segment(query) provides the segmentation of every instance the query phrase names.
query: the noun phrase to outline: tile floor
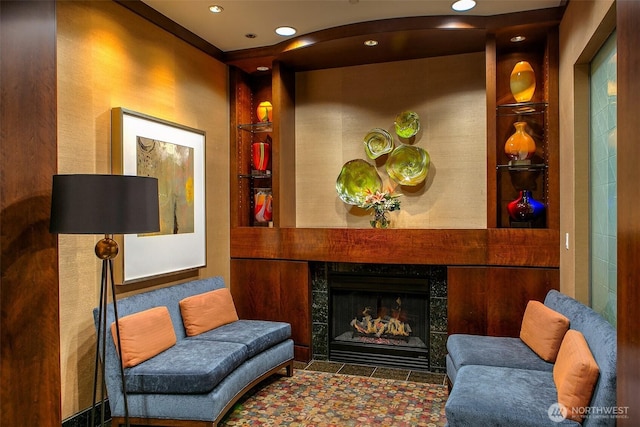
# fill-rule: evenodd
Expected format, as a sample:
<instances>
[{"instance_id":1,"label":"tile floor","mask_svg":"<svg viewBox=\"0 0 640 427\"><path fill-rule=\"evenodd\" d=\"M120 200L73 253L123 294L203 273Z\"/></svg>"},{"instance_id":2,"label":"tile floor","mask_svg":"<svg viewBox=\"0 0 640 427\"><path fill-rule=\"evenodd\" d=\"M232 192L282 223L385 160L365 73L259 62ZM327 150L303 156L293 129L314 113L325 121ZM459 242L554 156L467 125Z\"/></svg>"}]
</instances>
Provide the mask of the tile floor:
<instances>
[{"instance_id":1,"label":"tile floor","mask_svg":"<svg viewBox=\"0 0 640 427\"><path fill-rule=\"evenodd\" d=\"M446 385L446 374L392 368L378 367L365 365L347 364L338 362L322 361L314 360L307 364L300 362L294 362L294 369L325 372L361 376L401 380L433 384Z\"/></svg>"}]
</instances>

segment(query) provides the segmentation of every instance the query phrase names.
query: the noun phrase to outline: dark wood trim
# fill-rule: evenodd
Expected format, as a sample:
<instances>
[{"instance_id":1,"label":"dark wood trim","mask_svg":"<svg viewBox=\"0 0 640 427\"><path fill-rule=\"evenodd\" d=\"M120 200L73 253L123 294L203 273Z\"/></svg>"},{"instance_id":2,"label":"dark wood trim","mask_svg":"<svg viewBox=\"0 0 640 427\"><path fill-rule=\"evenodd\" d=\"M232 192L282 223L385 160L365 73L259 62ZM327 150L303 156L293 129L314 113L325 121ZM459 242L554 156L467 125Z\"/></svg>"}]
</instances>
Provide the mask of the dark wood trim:
<instances>
[{"instance_id":1,"label":"dark wood trim","mask_svg":"<svg viewBox=\"0 0 640 427\"><path fill-rule=\"evenodd\" d=\"M523 12L519 12L490 16L486 17L485 28L489 31L495 31L504 28L508 28L520 30L527 30L527 26L534 24L536 27L555 26L560 22L564 14L566 7L566 1L564 4L553 8L539 9Z\"/></svg>"},{"instance_id":2,"label":"dark wood trim","mask_svg":"<svg viewBox=\"0 0 640 427\"><path fill-rule=\"evenodd\" d=\"M640 66L640 34L637 30L640 26L640 1L617 1L616 5L617 9L617 56L618 63L617 89L617 123L618 127L617 144L617 173L618 193L617 221L618 311L617 325L618 339L617 406L628 408L627 418L617 419L618 427L636 426L640 420L640 329L637 324L640 317L640 269L638 263L640 259L640 217L638 213L638 201L640 197L640 169L637 164L640 157L640 120L637 103L640 92L640 80L636 77Z\"/></svg>"},{"instance_id":3,"label":"dark wood trim","mask_svg":"<svg viewBox=\"0 0 640 427\"><path fill-rule=\"evenodd\" d=\"M339 262L404 263L442 265L495 265L500 266L559 267L559 230L539 229L479 229L475 230L407 229L376 229L274 228L243 227L231 229L231 258L249 258Z\"/></svg>"},{"instance_id":4,"label":"dark wood trim","mask_svg":"<svg viewBox=\"0 0 640 427\"><path fill-rule=\"evenodd\" d=\"M295 72L283 64L276 61L273 65L272 88L274 109L276 118L274 120L273 169L275 171L273 179L273 191L274 199L278 201L274 207L274 223L276 227L295 227L296 218L295 175L296 171L295 156Z\"/></svg>"},{"instance_id":5,"label":"dark wood trim","mask_svg":"<svg viewBox=\"0 0 640 427\"><path fill-rule=\"evenodd\" d=\"M544 132L547 143L546 150L547 166L548 166L546 187L543 191L547 196L546 218L548 229L560 229L560 200L559 181L560 177L559 132L560 127L559 122L559 32L558 27L548 28L546 48L544 72L548 75L544 76L545 86L545 98L548 103Z\"/></svg>"},{"instance_id":6,"label":"dark wood trim","mask_svg":"<svg viewBox=\"0 0 640 427\"><path fill-rule=\"evenodd\" d=\"M498 157L495 148L497 137L496 113L497 101L497 95L496 91L497 83L497 52L496 39L494 33L487 36L485 51L486 71L486 106L487 168L487 189L493 189L497 188L497 181L496 166L498 163ZM487 227L497 227L498 222L497 199L496 191L487 191Z\"/></svg>"},{"instance_id":7,"label":"dark wood trim","mask_svg":"<svg viewBox=\"0 0 640 427\"><path fill-rule=\"evenodd\" d=\"M59 427L61 423L61 400L58 262L57 240L49 231L52 177L57 171L57 104L56 43L56 1L0 1L0 74L2 78L0 97L0 131L2 147L0 151L0 202L1 206L0 227L0 350L0 426L24 426Z\"/></svg>"},{"instance_id":8,"label":"dark wood trim","mask_svg":"<svg viewBox=\"0 0 640 427\"><path fill-rule=\"evenodd\" d=\"M279 61L297 71L350 66L439 56L484 51L486 34L504 28L544 35L545 28L559 24L564 12L564 7L560 7L491 17L469 16L427 16L387 19L347 25L322 30L284 41L273 46L225 52L223 62L235 66L250 74L256 72L256 64L267 65L274 61ZM374 49L367 49L362 46L363 42L371 38L378 40L380 44ZM404 40L403 48L397 49L397 40ZM501 35L501 40L508 36L508 31Z\"/></svg>"},{"instance_id":9,"label":"dark wood trim","mask_svg":"<svg viewBox=\"0 0 640 427\"><path fill-rule=\"evenodd\" d=\"M487 229L487 256L486 265L501 266L559 267L560 263L560 235L558 230L548 229L530 229L500 228L500 229Z\"/></svg>"}]
</instances>

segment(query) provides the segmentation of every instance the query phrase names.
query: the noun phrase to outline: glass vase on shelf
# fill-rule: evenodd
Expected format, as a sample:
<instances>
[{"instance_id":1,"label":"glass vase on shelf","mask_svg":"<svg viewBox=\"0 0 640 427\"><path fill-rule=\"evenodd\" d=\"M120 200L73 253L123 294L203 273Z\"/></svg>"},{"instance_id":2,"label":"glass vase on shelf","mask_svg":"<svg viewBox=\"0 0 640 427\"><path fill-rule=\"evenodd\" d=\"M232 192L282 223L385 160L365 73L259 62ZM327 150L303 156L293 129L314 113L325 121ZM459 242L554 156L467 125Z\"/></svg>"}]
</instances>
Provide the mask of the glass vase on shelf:
<instances>
[{"instance_id":1,"label":"glass vase on shelf","mask_svg":"<svg viewBox=\"0 0 640 427\"><path fill-rule=\"evenodd\" d=\"M267 226L272 220L272 188L254 188L254 224L256 225Z\"/></svg>"},{"instance_id":2,"label":"glass vase on shelf","mask_svg":"<svg viewBox=\"0 0 640 427\"><path fill-rule=\"evenodd\" d=\"M530 159L532 158L536 150L536 145L534 140L526 131L527 122L522 121L518 121L513 124L515 131L507 140L504 147L504 151L509 160L509 165L522 165L531 163Z\"/></svg>"},{"instance_id":3,"label":"glass vase on shelf","mask_svg":"<svg viewBox=\"0 0 640 427\"><path fill-rule=\"evenodd\" d=\"M514 200L507 204L507 209L510 217L514 220L523 222L532 221L540 217L545 209L545 205L541 202L533 198L531 191L526 189L524 189L519 191L519 196Z\"/></svg>"},{"instance_id":4,"label":"glass vase on shelf","mask_svg":"<svg viewBox=\"0 0 640 427\"><path fill-rule=\"evenodd\" d=\"M519 61L514 67L510 75L510 88L515 100L519 103L528 102L532 99L535 92L536 84L536 80L534 71L529 62L525 61Z\"/></svg>"},{"instance_id":5,"label":"glass vase on shelf","mask_svg":"<svg viewBox=\"0 0 640 427\"><path fill-rule=\"evenodd\" d=\"M271 150L271 137L267 136L264 141L252 143L251 150L252 154L252 158L253 170L261 174L268 173L268 167L270 158Z\"/></svg>"}]
</instances>

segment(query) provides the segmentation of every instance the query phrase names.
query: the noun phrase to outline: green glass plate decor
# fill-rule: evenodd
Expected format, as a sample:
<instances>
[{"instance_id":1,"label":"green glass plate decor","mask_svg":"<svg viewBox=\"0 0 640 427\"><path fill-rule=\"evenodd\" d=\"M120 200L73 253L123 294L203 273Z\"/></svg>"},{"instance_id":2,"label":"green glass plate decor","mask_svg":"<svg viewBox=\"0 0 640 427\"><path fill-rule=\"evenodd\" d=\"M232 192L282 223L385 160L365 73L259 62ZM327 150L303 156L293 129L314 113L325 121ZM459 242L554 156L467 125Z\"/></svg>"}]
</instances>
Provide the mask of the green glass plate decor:
<instances>
[{"instance_id":1,"label":"green glass plate decor","mask_svg":"<svg viewBox=\"0 0 640 427\"><path fill-rule=\"evenodd\" d=\"M417 113L413 111L405 111L398 114L395 119L395 129L398 136L405 139L410 138L416 135L420 129L420 121L419 117Z\"/></svg>"},{"instance_id":2,"label":"green glass plate decor","mask_svg":"<svg viewBox=\"0 0 640 427\"><path fill-rule=\"evenodd\" d=\"M416 186L425 180L429 171L430 157L426 150L419 147L407 145L403 144L395 148L387 160L386 165L386 170L390 178L401 185L410 186Z\"/></svg>"},{"instance_id":3,"label":"green glass plate decor","mask_svg":"<svg viewBox=\"0 0 640 427\"><path fill-rule=\"evenodd\" d=\"M392 151L394 147L393 139L389 132L381 128L374 128L369 131L364 138L365 152L370 159L376 159L379 157Z\"/></svg>"},{"instance_id":4,"label":"green glass plate decor","mask_svg":"<svg viewBox=\"0 0 640 427\"><path fill-rule=\"evenodd\" d=\"M382 181L375 167L363 159L355 159L344 164L336 181L336 190L341 200L349 205L362 206L367 195L381 190L383 185Z\"/></svg>"}]
</instances>

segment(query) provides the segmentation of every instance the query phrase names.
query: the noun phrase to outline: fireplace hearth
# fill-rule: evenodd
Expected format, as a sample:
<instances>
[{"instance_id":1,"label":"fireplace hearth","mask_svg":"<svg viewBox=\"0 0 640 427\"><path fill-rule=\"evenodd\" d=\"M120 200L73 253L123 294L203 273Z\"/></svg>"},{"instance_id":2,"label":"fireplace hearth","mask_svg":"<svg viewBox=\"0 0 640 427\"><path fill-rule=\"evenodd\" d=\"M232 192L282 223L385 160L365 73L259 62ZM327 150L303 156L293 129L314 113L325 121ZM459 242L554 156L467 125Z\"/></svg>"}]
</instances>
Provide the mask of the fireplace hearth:
<instances>
[{"instance_id":1,"label":"fireplace hearth","mask_svg":"<svg viewBox=\"0 0 640 427\"><path fill-rule=\"evenodd\" d=\"M403 264L378 264L315 262L310 264L312 291L312 331L313 359L436 372L445 372L447 325L447 266ZM372 323L371 328L375 332L375 321L379 318L382 323L399 321L412 330L407 336L372 332L363 334L351 324L367 325L367 315ZM368 326L362 329L369 330Z\"/></svg>"},{"instance_id":2,"label":"fireplace hearth","mask_svg":"<svg viewBox=\"0 0 640 427\"><path fill-rule=\"evenodd\" d=\"M342 362L368 364L409 369L429 370L429 287L427 278L384 276L356 273L329 274L329 360Z\"/></svg>"}]
</instances>

